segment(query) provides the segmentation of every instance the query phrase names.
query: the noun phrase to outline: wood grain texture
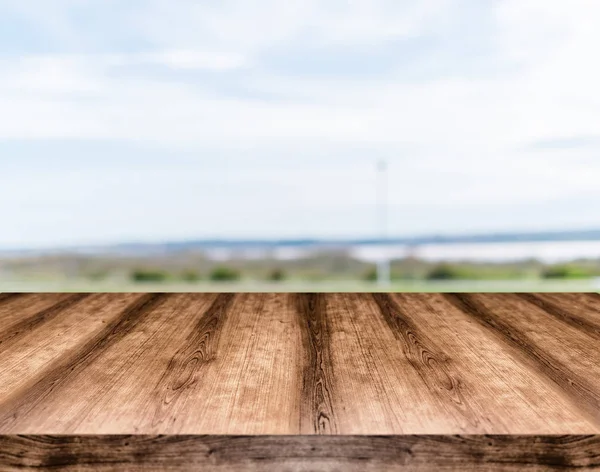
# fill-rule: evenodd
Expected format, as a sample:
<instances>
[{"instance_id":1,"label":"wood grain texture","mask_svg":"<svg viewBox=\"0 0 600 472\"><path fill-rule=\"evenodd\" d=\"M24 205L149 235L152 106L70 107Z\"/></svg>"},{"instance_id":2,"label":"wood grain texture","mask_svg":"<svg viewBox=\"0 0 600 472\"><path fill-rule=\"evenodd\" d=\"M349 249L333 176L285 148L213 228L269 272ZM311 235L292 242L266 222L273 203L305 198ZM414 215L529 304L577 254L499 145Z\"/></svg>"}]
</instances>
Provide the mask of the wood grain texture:
<instances>
[{"instance_id":1,"label":"wood grain texture","mask_svg":"<svg viewBox=\"0 0 600 472\"><path fill-rule=\"evenodd\" d=\"M0 429L10 429L13 424L29 413L48 396L65 384L74 376L88 367L106 350L123 338L136 327L144 314L159 303L166 296L159 294L149 294L141 297L129 306L103 329L81 345L53 363L47 371L42 372L34 382L22 391L13 392L0 406Z\"/></svg>"},{"instance_id":2,"label":"wood grain texture","mask_svg":"<svg viewBox=\"0 0 600 472\"><path fill-rule=\"evenodd\" d=\"M522 293L517 295L533 304L562 321L584 332L588 335L600 341L600 317L596 314L600 312L600 297L589 297L590 294L563 294L558 300L554 294L544 294ZM582 299L581 295L587 296L587 300Z\"/></svg>"},{"instance_id":3,"label":"wood grain texture","mask_svg":"<svg viewBox=\"0 0 600 472\"><path fill-rule=\"evenodd\" d=\"M34 320L42 321L46 318L43 313L53 314L52 306L58 306L58 310L53 311L58 314L65 300L74 297L66 294L54 294L50 295L36 294L14 294L2 293L0 296L0 349L4 350L7 349L7 343L21 333L26 333L35 326ZM75 298L86 296L77 294Z\"/></svg>"},{"instance_id":4,"label":"wood grain texture","mask_svg":"<svg viewBox=\"0 0 600 472\"><path fill-rule=\"evenodd\" d=\"M228 471L356 471L360 472L379 471L507 471L600 470L600 436L338 436L174 436L0 436L0 465L3 471L28 471L51 470L74 471L184 471L195 470Z\"/></svg>"},{"instance_id":5,"label":"wood grain texture","mask_svg":"<svg viewBox=\"0 0 600 472\"><path fill-rule=\"evenodd\" d=\"M152 427L168 421L174 412L185 410L186 391L192 389L197 382L202 378L206 368L215 358L224 322L227 316L228 310L234 298L233 294L221 294L213 302L205 313L199 319L179 348L173 355L154 389L158 396L155 402L152 418Z\"/></svg>"},{"instance_id":6,"label":"wood grain texture","mask_svg":"<svg viewBox=\"0 0 600 472\"><path fill-rule=\"evenodd\" d=\"M63 311L84 300L88 296L85 294L75 294L67 298L62 299L56 303L28 317L24 317L14 324L5 328L0 334L0 355L5 351L9 349L11 345L19 342L21 338L26 336L37 327L51 320L63 312Z\"/></svg>"},{"instance_id":7,"label":"wood grain texture","mask_svg":"<svg viewBox=\"0 0 600 472\"><path fill-rule=\"evenodd\" d=\"M467 420L467 427L477 428L478 416L472 403L472 397L466 394L461 373L454 365L452 360L436 343L413 319L404 304L398 302L390 295L377 293L373 296L385 321L394 334L400 345L403 353L411 367L417 373L426 389L433 394L435 403L443 405L449 413L456 417L456 423L462 423Z\"/></svg>"},{"instance_id":8,"label":"wood grain texture","mask_svg":"<svg viewBox=\"0 0 600 472\"><path fill-rule=\"evenodd\" d=\"M298 314L300 318L299 323L302 328L303 336L302 344L305 355L305 360L302 372L302 395L300 401L300 433L334 434L338 433L332 399L334 395L331 357L329 344L330 338L325 309L325 296L321 294L297 294Z\"/></svg>"},{"instance_id":9,"label":"wood grain texture","mask_svg":"<svg viewBox=\"0 0 600 472\"><path fill-rule=\"evenodd\" d=\"M600 427L600 391L598 387L598 375L600 375L600 353L596 340L587 333L582 333L578 328L574 328L553 316L539 317L548 312L542 312L538 307L532 308L528 300L524 304L512 295L482 294L451 294L446 295L453 304L473 317L480 323L492 330L494 334L514 350L515 354L530 364L532 369L554 383L555 385L573 405L581 408L582 413L586 413L596 427Z\"/></svg>"},{"instance_id":10,"label":"wood grain texture","mask_svg":"<svg viewBox=\"0 0 600 472\"><path fill-rule=\"evenodd\" d=\"M0 434L52 435L137 434L162 435L403 435L444 434L575 435L600 434L600 354L598 334L600 323L600 297L590 294L237 294L0 294Z\"/></svg>"}]
</instances>

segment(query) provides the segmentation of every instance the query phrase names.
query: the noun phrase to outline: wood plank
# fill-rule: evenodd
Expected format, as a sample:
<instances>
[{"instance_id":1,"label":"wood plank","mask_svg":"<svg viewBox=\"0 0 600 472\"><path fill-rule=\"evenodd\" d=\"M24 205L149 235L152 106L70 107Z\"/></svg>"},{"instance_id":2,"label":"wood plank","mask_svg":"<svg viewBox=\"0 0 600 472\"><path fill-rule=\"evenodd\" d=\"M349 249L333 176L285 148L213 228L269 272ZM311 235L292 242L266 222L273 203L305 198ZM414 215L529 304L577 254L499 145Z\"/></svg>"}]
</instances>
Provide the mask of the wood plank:
<instances>
[{"instance_id":1,"label":"wood plank","mask_svg":"<svg viewBox=\"0 0 600 472\"><path fill-rule=\"evenodd\" d=\"M327 295L327 314L330 330L335 397L334 410L339 418L340 430L348 434L356 434L365 431L375 434L416 434L434 430L441 433L460 432L464 416L462 412L448 411L440 400L440 392L437 386L432 387L428 379L424 379L419 354L412 349L413 344L390 318L394 317L384 305L387 316L382 316L382 307L387 301L368 294ZM412 338L414 332L407 335Z\"/></svg>"},{"instance_id":2,"label":"wood plank","mask_svg":"<svg viewBox=\"0 0 600 472\"><path fill-rule=\"evenodd\" d=\"M339 432L333 406L332 398L336 395L333 390L333 372L331 348L331 334L326 314L326 294L297 294L296 299L299 326L302 332L302 344L304 360L302 371L302 394L300 400L300 432L304 434L335 434Z\"/></svg>"},{"instance_id":3,"label":"wood plank","mask_svg":"<svg viewBox=\"0 0 600 472\"><path fill-rule=\"evenodd\" d=\"M364 472L409 471L413 472L446 471L493 471L504 472L570 470L600 470L600 436L438 436L313 436L158 436L136 435L129 436L0 436L0 468L4 471L58 470L63 471L182 471L196 470L253 472L258 471L335 471Z\"/></svg>"},{"instance_id":4,"label":"wood plank","mask_svg":"<svg viewBox=\"0 0 600 472\"><path fill-rule=\"evenodd\" d=\"M193 333L198 323L217 298L217 294L169 294L167 301L150 313L135 331L131 332L128 338L115 346L95 362L91 372L84 372L64 393L68 396L75 395L78 390L82 389L93 392L93 396L82 401L78 411L72 414L70 422L69 432L75 434L79 432L98 434L136 433L153 425L159 429L161 419L169 423L169 418L159 417L164 399L159 397L158 392L162 390L158 386L164 383L165 372L171 372L173 358L180 351L181 347ZM156 405L152 416L147 409L148 405ZM174 385L174 389L182 389L181 385ZM100 380L109 377L110 383Z\"/></svg>"},{"instance_id":5,"label":"wood plank","mask_svg":"<svg viewBox=\"0 0 600 472\"><path fill-rule=\"evenodd\" d=\"M37 409L44 401L48 397L54 394L60 397L60 387L68 383L70 379L91 365L102 352L121 339L138 323L145 313L153 308L165 298L161 294L148 294L140 296L134 295L128 296L135 301L126 307L122 312L114 311L112 320L103 324L102 330L94 330L94 335L76 348L69 350L55 362L50 363L47 370L32 378L29 386L11 392L9 396L0 403L0 430L10 432L22 422L25 415L31 415L33 424L44 416L44 407Z\"/></svg>"},{"instance_id":6,"label":"wood plank","mask_svg":"<svg viewBox=\"0 0 600 472\"><path fill-rule=\"evenodd\" d=\"M10 339L14 338L15 333L23 332L33 328L33 324L36 319L42 321L48 318L44 313L48 314L59 313L65 299L76 300L83 296L79 294L29 294L5 293L0 295L0 349L6 349L6 344ZM15 325L29 323L31 327L24 326L20 328ZM60 309L52 309L57 306Z\"/></svg>"},{"instance_id":7,"label":"wood plank","mask_svg":"<svg viewBox=\"0 0 600 472\"><path fill-rule=\"evenodd\" d=\"M401 366L401 353L394 349L395 341L391 332L385 328L378 315L378 309L371 297L360 294L327 294L325 298L327 319L329 330L334 395L333 410L339 424L339 429L348 434L358 433L362 429L371 431L375 434L387 434L402 433L410 429L418 430L425 421L425 407L418 413L411 415L404 406L412 400L418 400L418 391L410 380L410 372L405 372ZM378 332L378 336L372 336L373 332ZM400 383L399 379L408 380Z\"/></svg>"},{"instance_id":8,"label":"wood plank","mask_svg":"<svg viewBox=\"0 0 600 472\"><path fill-rule=\"evenodd\" d=\"M19 421L14 424L11 431L24 434L42 431L47 433L66 432L75 434L81 431L86 433L137 432L140 409L154 393L154 387L158 380L160 372L158 366L166 367L166 356L175 349L189 330L183 328L216 297L203 294L194 296L165 294L158 303L146 310L138 312L135 323L128 323L126 335L112 341L111 345L105 345L103 350L94 352L96 358L85 368L72 373L62 382L61 387L45 397L36 407L36 411L44 411L44 417L40 418L36 415L21 415ZM79 392L85 392L84 397Z\"/></svg>"},{"instance_id":9,"label":"wood plank","mask_svg":"<svg viewBox=\"0 0 600 472\"><path fill-rule=\"evenodd\" d=\"M178 417L172 430L183 433L209 432L215 434L299 434L300 417L299 412L300 378L300 332L295 316L293 301L288 294L238 294L230 307L223 324L219 344L214 346L213 357L206 367L202 380L187 392L189 405L185 414Z\"/></svg>"},{"instance_id":10,"label":"wood plank","mask_svg":"<svg viewBox=\"0 0 600 472\"><path fill-rule=\"evenodd\" d=\"M229 294L97 294L91 295L9 294L0 298L0 430L0 434L189 434L238 435L535 434L600 434L600 353L597 333L599 298L593 295L494 294Z\"/></svg>"},{"instance_id":11,"label":"wood plank","mask_svg":"<svg viewBox=\"0 0 600 472\"><path fill-rule=\"evenodd\" d=\"M2 409L2 402L8 401L12 398L17 398L48 372L63 355L67 355L90 337L105 329L107 323L116 316L123 307L138 295L119 295L97 294L99 295L59 297L52 296L46 297L48 302L40 304L39 300L26 297L22 300L32 300L31 310L24 310L25 317L19 322L15 322L3 331L6 342L0 345L1 362L0 377L0 413Z\"/></svg>"},{"instance_id":12,"label":"wood plank","mask_svg":"<svg viewBox=\"0 0 600 472\"><path fill-rule=\"evenodd\" d=\"M600 351L596 340L567 323L553 316L531 303L513 294L449 294L445 296L454 304L493 332L495 336L509 346L516 357L530 366L531 371L540 374L563 394L564 402L580 410L598 429L600 425Z\"/></svg>"},{"instance_id":13,"label":"wood plank","mask_svg":"<svg viewBox=\"0 0 600 472\"><path fill-rule=\"evenodd\" d=\"M590 296L593 294L536 294L525 293L517 295L525 300L539 307L547 313L568 324L584 332L598 341L600 341L600 296Z\"/></svg>"},{"instance_id":14,"label":"wood plank","mask_svg":"<svg viewBox=\"0 0 600 472\"><path fill-rule=\"evenodd\" d=\"M450 378L445 384L443 376L439 382L439 389L446 394L440 398L445 407L464 414L465 420L456 423L462 428L451 433L524 434L556 434L566 431L581 434L597 432L596 424L578 407L565 402L563 392L558 390L541 374L513 356L509 348L486 327L474 322L469 314L458 309L441 294L392 294L396 306L411 323L425 333L435 334L436 349L443 354L435 359L430 349L426 350L423 345L418 346L423 350L420 356L427 360L424 370L424 378L431 379L430 387L435 388L434 379L440 379L440 375L434 373L442 365ZM413 335L413 343L418 343L418 338ZM441 414L448 417L448 411ZM469 424L468 419L476 423Z\"/></svg>"}]
</instances>

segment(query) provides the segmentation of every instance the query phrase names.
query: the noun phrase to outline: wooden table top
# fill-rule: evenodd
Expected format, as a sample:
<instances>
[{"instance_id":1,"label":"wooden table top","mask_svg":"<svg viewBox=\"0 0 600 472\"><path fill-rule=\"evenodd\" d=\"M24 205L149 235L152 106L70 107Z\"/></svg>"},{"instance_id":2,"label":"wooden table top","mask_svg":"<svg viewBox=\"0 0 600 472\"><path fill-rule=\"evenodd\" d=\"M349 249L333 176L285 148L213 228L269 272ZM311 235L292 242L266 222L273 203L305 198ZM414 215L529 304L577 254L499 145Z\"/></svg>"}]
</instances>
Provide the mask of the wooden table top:
<instances>
[{"instance_id":1,"label":"wooden table top","mask_svg":"<svg viewBox=\"0 0 600 472\"><path fill-rule=\"evenodd\" d=\"M600 434L600 294L103 294L95 294L0 294L0 434L206 434L245 435L313 434L374 435L401 434Z\"/></svg>"}]
</instances>

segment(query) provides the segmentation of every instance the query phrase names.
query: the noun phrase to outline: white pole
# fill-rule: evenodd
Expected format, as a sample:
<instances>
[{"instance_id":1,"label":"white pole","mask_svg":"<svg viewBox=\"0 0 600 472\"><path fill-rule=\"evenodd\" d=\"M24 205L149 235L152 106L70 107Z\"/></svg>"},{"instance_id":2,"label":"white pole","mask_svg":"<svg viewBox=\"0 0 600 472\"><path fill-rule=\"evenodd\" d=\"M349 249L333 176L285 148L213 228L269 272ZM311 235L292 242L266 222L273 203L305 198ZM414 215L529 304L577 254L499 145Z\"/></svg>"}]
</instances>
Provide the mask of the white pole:
<instances>
[{"instance_id":1,"label":"white pole","mask_svg":"<svg viewBox=\"0 0 600 472\"><path fill-rule=\"evenodd\" d=\"M383 244L387 243L388 235L388 193L387 170L387 162L381 159L378 163L377 204L379 214L381 237ZM386 251L387 247L383 246L381 254L377 266L377 278L379 285L386 286L390 284L390 263Z\"/></svg>"}]
</instances>

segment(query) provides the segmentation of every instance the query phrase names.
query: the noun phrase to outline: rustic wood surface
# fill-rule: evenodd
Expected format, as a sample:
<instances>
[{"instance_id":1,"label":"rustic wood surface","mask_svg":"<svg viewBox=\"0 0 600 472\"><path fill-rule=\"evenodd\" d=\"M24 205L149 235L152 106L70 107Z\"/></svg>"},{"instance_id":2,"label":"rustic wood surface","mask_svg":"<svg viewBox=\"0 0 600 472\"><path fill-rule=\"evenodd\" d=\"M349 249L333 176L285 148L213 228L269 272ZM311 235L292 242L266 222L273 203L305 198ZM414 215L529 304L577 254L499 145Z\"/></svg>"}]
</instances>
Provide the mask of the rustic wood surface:
<instances>
[{"instance_id":1,"label":"rustic wood surface","mask_svg":"<svg viewBox=\"0 0 600 472\"><path fill-rule=\"evenodd\" d=\"M410 436L359 436L337 435L315 436L158 436L136 435L129 436L0 436L0 470L5 471L161 471L279 472L304 471L376 472L397 471L423 472L452 471L491 471L498 472L589 470L600 470L600 436Z\"/></svg>"},{"instance_id":2,"label":"rustic wood surface","mask_svg":"<svg viewBox=\"0 0 600 472\"><path fill-rule=\"evenodd\" d=\"M0 470L135 471L145 470L290 471L440 471L600 470L600 294L8 294L0 293Z\"/></svg>"},{"instance_id":3,"label":"rustic wood surface","mask_svg":"<svg viewBox=\"0 0 600 472\"><path fill-rule=\"evenodd\" d=\"M107 434L296 435L330 434L365 435L453 434L572 435L600 434L600 294L248 294L0 294L0 434L57 435Z\"/></svg>"}]
</instances>

